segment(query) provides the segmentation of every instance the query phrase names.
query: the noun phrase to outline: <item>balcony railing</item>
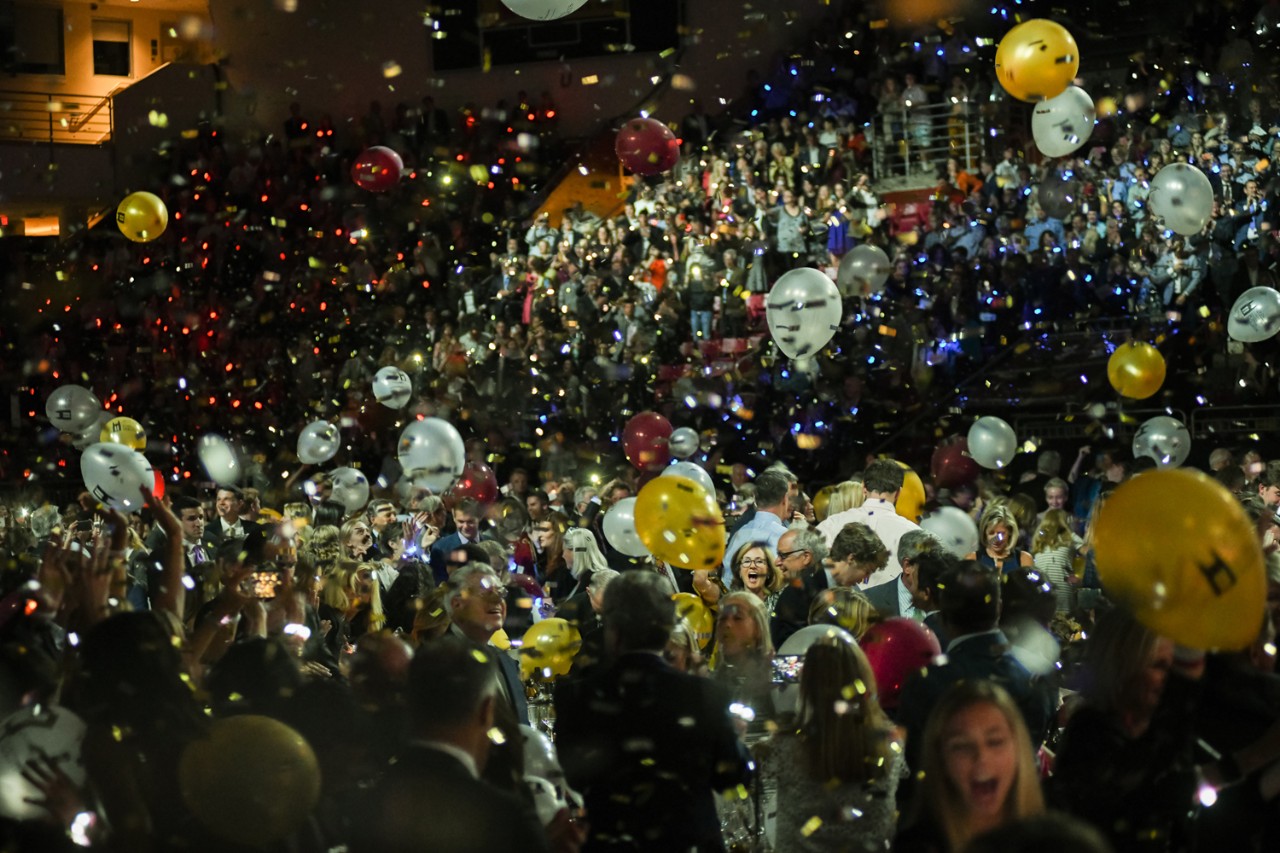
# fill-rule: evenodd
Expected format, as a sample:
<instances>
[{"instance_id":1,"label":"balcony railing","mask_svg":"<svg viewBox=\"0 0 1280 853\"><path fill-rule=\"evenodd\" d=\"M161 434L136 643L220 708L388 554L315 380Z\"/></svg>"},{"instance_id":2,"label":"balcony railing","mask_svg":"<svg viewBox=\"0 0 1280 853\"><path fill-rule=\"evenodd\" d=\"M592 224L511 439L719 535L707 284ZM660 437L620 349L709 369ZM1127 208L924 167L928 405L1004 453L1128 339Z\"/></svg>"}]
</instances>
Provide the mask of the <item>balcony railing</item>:
<instances>
[{"instance_id":1,"label":"balcony railing","mask_svg":"<svg viewBox=\"0 0 1280 853\"><path fill-rule=\"evenodd\" d=\"M113 131L113 92L106 95L90 95L10 90L0 90L0 141L21 141L35 143L101 144L111 139Z\"/></svg>"},{"instance_id":2,"label":"balcony railing","mask_svg":"<svg viewBox=\"0 0 1280 853\"><path fill-rule=\"evenodd\" d=\"M974 171L983 155L985 122L979 114L978 105L967 102L953 103L949 100L943 103L918 105L908 109L895 105L874 117L869 141L872 149L874 174L879 182L897 179L913 179L923 183L931 182L947 159L954 156L965 170Z\"/></svg>"}]
</instances>

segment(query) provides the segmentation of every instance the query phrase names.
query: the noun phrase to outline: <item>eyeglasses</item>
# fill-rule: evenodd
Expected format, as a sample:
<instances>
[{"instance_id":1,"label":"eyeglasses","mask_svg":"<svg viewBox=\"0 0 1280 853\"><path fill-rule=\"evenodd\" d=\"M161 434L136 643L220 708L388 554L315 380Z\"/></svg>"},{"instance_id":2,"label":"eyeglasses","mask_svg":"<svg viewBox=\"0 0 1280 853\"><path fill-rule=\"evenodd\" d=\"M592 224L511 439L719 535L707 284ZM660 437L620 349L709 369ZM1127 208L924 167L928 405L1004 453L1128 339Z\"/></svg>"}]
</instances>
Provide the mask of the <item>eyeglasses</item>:
<instances>
[{"instance_id":1,"label":"eyeglasses","mask_svg":"<svg viewBox=\"0 0 1280 853\"><path fill-rule=\"evenodd\" d=\"M478 587L474 586L467 587L467 591L473 595L493 597L504 600L508 598L508 588L504 586L493 586L486 584Z\"/></svg>"},{"instance_id":2,"label":"eyeglasses","mask_svg":"<svg viewBox=\"0 0 1280 853\"><path fill-rule=\"evenodd\" d=\"M741 566L748 567L761 567L767 565L767 561L759 558L753 558L751 559L743 559L740 563Z\"/></svg>"},{"instance_id":3,"label":"eyeglasses","mask_svg":"<svg viewBox=\"0 0 1280 853\"><path fill-rule=\"evenodd\" d=\"M779 552L777 554L779 561L783 561L798 553L809 553L810 549L796 549L786 552Z\"/></svg>"}]
</instances>

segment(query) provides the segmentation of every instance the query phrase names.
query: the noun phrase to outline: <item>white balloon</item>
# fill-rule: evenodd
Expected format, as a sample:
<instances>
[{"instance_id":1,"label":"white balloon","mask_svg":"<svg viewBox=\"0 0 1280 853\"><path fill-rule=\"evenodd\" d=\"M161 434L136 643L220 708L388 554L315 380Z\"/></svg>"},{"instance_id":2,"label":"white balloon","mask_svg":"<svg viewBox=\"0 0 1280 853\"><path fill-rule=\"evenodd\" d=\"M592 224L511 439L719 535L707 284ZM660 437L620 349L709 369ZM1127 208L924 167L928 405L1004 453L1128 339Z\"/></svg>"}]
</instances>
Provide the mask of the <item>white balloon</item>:
<instances>
[{"instance_id":1,"label":"white balloon","mask_svg":"<svg viewBox=\"0 0 1280 853\"><path fill-rule=\"evenodd\" d=\"M549 780L526 772L524 782L532 798L537 816L544 827L550 824L559 812L568 806L559 789Z\"/></svg>"},{"instance_id":2,"label":"white balloon","mask_svg":"<svg viewBox=\"0 0 1280 853\"><path fill-rule=\"evenodd\" d=\"M635 518L636 497L628 497L617 502L606 512L602 525L605 538L612 547L623 554L634 557L646 557L650 553L641 540L636 529Z\"/></svg>"},{"instance_id":3,"label":"white balloon","mask_svg":"<svg viewBox=\"0 0 1280 853\"><path fill-rule=\"evenodd\" d=\"M128 513L138 511L145 504L140 490L144 485L149 489L154 488L155 476L152 466L144 456L131 448L115 443L96 443L86 449L81 458L81 472L86 489L100 502L120 511Z\"/></svg>"},{"instance_id":4,"label":"white balloon","mask_svg":"<svg viewBox=\"0 0 1280 853\"><path fill-rule=\"evenodd\" d=\"M987 468L998 469L1008 464L1016 454L1018 449L1016 434L1011 426L1001 418L990 416L984 416L975 421L967 436L967 444L970 456L982 466Z\"/></svg>"},{"instance_id":5,"label":"white balloon","mask_svg":"<svg viewBox=\"0 0 1280 853\"><path fill-rule=\"evenodd\" d=\"M402 467L415 483L424 486L441 495L462 473L465 463L465 445L457 429L450 422L437 418L426 418L420 421L413 421L402 431L398 448L398 458Z\"/></svg>"},{"instance_id":6,"label":"white balloon","mask_svg":"<svg viewBox=\"0 0 1280 853\"><path fill-rule=\"evenodd\" d=\"M219 485L235 485L239 480L243 472L235 448L224 438L215 434L206 434L197 441L197 456L211 480Z\"/></svg>"},{"instance_id":7,"label":"white balloon","mask_svg":"<svg viewBox=\"0 0 1280 853\"><path fill-rule=\"evenodd\" d=\"M46 414L51 423L64 432L78 434L83 433L98 422L100 414L104 411L101 403L93 392L79 385L69 384L55 389L46 400Z\"/></svg>"},{"instance_id":8,"label":"white balloon","mask_svg":"<svg viewBox=\"0 0 1280 853\"><path fill-rule=\"evenodd\" d=\"M1182 422L1170 416L1161 415L1150 418L1142 424L1134 435L1132 447L1135 458L1146 456L1155 460L1159 468L1173 468L1181 466L1189 456L1191 448L1191 437L1188 429Z\"/></svg>"},{"instance_id":9,"label":"white balloon","mask_svg":"<svg viewBox=\"0 0 1280 853\"><path fill-rule=\"evenodd\" d=\"M531 20L546 21L562 18L576 11L586 4L587 0L502 0L503 4L513 12L520 16Z\"/></svg>"},{"instance_id":10,"label":"white balloon","mask_svg":"<svg viewBox=\"0 0 1280 853\"><path fill-rule=\"evenodd\" d=\"M403 408L408 402L412 394L412 381L406 372L394 366L384 366L378 370L373 379L372 388L376 400L383 405L393 409Z\"/></svg>"},{"instance_id":11,"label":"white balloon","mask_svg":"<svg viewBox=\"0 0 1280 853\"><path fill-rule=\"evenodd\" d=\"M817 624L803 627L790 636L778 650L778 655L804 655L812 645L821 640L836 637L856 645L856 640L850 632L836 625Z\"/></svg>"},{"instance_id":12,"label":"white balloon","mask_svg":"<svg viewBox=\"0 0 1280 853\"><path fill-rule=\"evenodd\" d=\"M882 291L892 270L890 259L882 249L873 245L863 244L852 249L842 257L837 270L836 284L842 297L861 296L868 296Z\"/></svg>"},{"instance_id":13,"label":"white balloon","mask_svg":"<svg viewBox=\"0 0 1280 853\"><path fill-rule=\"evenodd\" d=\"M343 505L349 514L363 509L368 502L370 494L370 489L368 481L365 475L357 469L346 467L342 467L334 470L331 474L331 499Z\"/></svg>"},{"instance_id":14,"label":"white balloon","mask_svg":"<svg viewBox=\"0 0 1280 853\"><path fill-rule=\"evenodd\" d=\"M1186 163L1172 163L1163 167L1151 180L1147 204L1153 215L1163 220L1165 227L1183 235L1194 235L1199 233L1209 221L1214 197L1211 183L1202 171Z\"/></svg>"},{"instance_id":15,"label":"white balloon","mask_svg":"<svg viewBox=\"0 0 1280 853\"><path fill-rule=\"evenodd\" d=\"M835 283L819 270L805 267L791 270L779 278L769 293L766 302L766 318L772 337L784 354L792 358L799 358L814 355L828 343L838 328L842 317L841 297Z\"/></svg>"},{"instance_id":16,"label":"white balloon","mask_svg":"<svg viewBox=\"0 0 1280 853\"><path fill-rule=\"evenodd\" d=\"M1231 338L1244 342L1259 342L1275 336L1280 330L1280 291L1268 286L1258 286L1247 290L1235 301L1228 318L1228 331Z\"/></svg>"},{"instance_id":17,"label":"white balloon","mask_svg":"<svg viewBox=\"0 0 1280 853\"><path fill-rule=\"evenodd\" d=\"M337 426L325 420L316 420L304 427L297 440L297 455L302 462L308 464L319 464L329 461L337 454L341 441L341 435Z\"/></svg>"},{"instance_id":18,"label":"white balloon","mask_svg":"<svg viewBox=\"0 0 1280 853\"><path fill-rule=\"evenodd\" d=\"M1081 87L1069 86L1065 91L1053 98L1036 104L1032 119L1032 134L1037 146L1042 153L1050 157L1062 157L1074 152L1087 142L1091 135L1096 121L1096 111L1092 98Z\"/></svg>"},{"instance_id":19,"label":"white balloon","mask_svg":"<svg viewBox=\"0 0 1280 853\"><path fill-rule=\"evenodd\" d=\"M44 795L21 776L27 761L41 757L48 759L69 779L75 789L80 789L86 781L86 771L81 759L81 748L87 726L78 716L62 707L34 704L17 711L0 722L0 816L15 820L46 820L50 815L43 807L26 802L28 798L42 800Z\"/></svg>"},{"instance_id":20,"label":"white balloon","mask_svg":"<svg viewBox=\"0 0 1280 853\"><path fill-rule=\"evenodd\" d=\"M697 452L700 442L699 434L690 427L681 427L674 430L668 440L668 448L672 456L679 459L687 458Z\"/></svg>"},{"instance_id":21,"label":"white balloon","mask_svg":"<svg viewBox=\"0 0 1280 853\"><path fill-rule=\"evenodd\" d=\"M679 461L672 464L662 471L661 476L678 476L692 480L702 485L713 498L716 494L715 484L710 474L701 466L689 461Z\"/></svg>"},{"instance_id":22,"label":"white balloon","mask_svg":"<svg viewBox=\"0 0 1280 853\"><path fill-rule=\"evenodd\" d=\"M979 540L979 533L976 523L967 513L957 507L945 506L935 510L921 520L920 527L939 541L945 550L953 555L961 558L977 551Z\"/></svg>"}]
</instances>

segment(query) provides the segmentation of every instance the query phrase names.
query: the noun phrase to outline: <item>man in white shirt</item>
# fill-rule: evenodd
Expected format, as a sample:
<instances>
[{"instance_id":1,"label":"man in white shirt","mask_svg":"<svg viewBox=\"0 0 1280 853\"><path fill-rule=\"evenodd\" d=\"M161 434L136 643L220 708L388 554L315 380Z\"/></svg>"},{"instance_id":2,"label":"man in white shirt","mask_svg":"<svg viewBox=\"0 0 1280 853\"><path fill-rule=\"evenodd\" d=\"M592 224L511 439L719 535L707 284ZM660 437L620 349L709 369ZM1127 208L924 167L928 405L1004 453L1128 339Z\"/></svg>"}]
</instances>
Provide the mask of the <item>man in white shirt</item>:
<instances>
[{"instance_id":1,"label":"man in white shirt","mask_svg":"<svg viewBox=\"0 0 1280 853\"><path fill-rule=\"evenodd\" d=\"M896 514L895 504L904 480L904 469L892 460L880 459L871 463L864 472L863 482L867 497L863 505L829 517L818 526L818 530L830 545L844 525L851 522L860 522L871 528L879 537L890 552L886 566L874 572L866 582L867 588L894 580L902 571L898 558L898 544L902 536L909 531L919 529L918 525Z\"/></svg>"}]
</instances>

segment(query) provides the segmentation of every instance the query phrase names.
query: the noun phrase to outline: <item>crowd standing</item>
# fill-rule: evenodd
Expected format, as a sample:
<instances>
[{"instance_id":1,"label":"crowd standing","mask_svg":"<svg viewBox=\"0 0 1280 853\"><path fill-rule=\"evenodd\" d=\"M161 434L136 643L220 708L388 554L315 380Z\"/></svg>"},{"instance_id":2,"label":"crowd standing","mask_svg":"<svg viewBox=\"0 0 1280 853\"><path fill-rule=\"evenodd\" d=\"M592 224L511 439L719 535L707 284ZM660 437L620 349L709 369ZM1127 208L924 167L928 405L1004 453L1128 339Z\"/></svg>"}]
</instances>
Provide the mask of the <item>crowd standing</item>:
<instances>
[{"instance_id":1,"label":"crowd standing","mask_svg":"<svg viewBox=\"0 0 1280 853\"><path fill-rule=\"evenodd\" d=\"M968 165L944 159L927 215L913 222L880 204L865 125L878 116L922 148L932 132L909 106L937 99L994 117L1001 96L963 31L944 32L939 51L898 50L853 7L809 39L807 63L781 56L733 113L712 117L697 106L679 125L685 153L673 173L636 183L621 213L602 219L579 208L535 214L535 192L563 151L549 94L448 114L430 100L341 124L294 107L279 134L236 146L211 128L169 150L156 172L173 219L161 240L137 247L92 231L68 243L53 264L74 290L7 370L31 411L66 377L87 376L113 409L145 420L169 494L127 519L66 488L73 448L46 433L5 457L5 478L27 486L0 514L6 560L0 616L4 711L62 705L85 722L79 759L33 757L20 769L40 813L2 824L12 849L168 849L703 850L1005 850L1054 841L1089 850L1185 850L1231 838L1233 849L1272 849L1277 838L1275 617L1280 568L1268 555L1271 608L1252 648L1228 654L1176 647L1109 602L1093 565L1092 525L1107 494L1151 465L1114 447L1081 448L1069 473L1051 448L1022 479L986 477L931 491L929 506L960 508L981 534L973 554L953 556L897 509L904 469L865 453L873 422L915 410L928 388L973 372L1002 340L1121 318L1169 338L1176 380L1213 403L1275 397L1267 346L1228 350L1220 314L1245 287L1276 283L1273 80L1177 70L1195 51L1175 41L1140 65L1140 82L1078 155L1049 166L1011 135ZM721 570L693 572L622 553L604 531L606 513L642 486L614 444L628 414L654 407L696 427L729 520ZM193 796L188 753L225 723L247 715L285 722L314 752L319 788L288 824L251 826ZM884 294L847 302L845 324L813 375L792 375L766 339L762 296L781 272L804 263L831 270L859 242L885 246L895 263ZM406 417L450 419L468 436L467 455L503 473L502 493L487 501L431 493L401 475L394 447ZM1143 201L1151 176L1166 162L1190 162L1209 173L1218 201L1204 234L1175 238L1149 222ZM301 425L322 416L342 427L342 461L369 471L376 498L357 512L331 499L328 475L294 463L287 448ZM1217 448L1206 466L1255 519L1259 548L1274 550L1280 471L1248 448ZM896 618L926 627L944 653L900 684L880 684L859 641ZM234 433L246 464L242 486L201 487L193 439L210 430ZM376 143L404 152L411 174L388 195L360 194L347 177L353 155ZM576 625L581 649L554 679L519 641L531 627L558 616ZM414 395L403 413L372 401L372 373L391 364L411 375ZM1051 216L1042 203L1054 173L1078 182L1078 206ZM1223 32L1241 10L1196 10L1193 32ZM1033 625L1057 638L1048 667L1028 664ZM232 768L214 780L224 792L241 782ZM798 441L823 434L819 453Z\"/></svg>"}]
</instances>

